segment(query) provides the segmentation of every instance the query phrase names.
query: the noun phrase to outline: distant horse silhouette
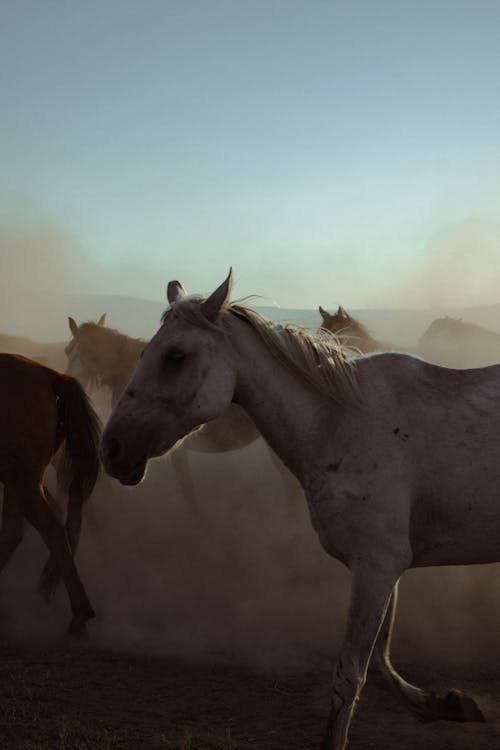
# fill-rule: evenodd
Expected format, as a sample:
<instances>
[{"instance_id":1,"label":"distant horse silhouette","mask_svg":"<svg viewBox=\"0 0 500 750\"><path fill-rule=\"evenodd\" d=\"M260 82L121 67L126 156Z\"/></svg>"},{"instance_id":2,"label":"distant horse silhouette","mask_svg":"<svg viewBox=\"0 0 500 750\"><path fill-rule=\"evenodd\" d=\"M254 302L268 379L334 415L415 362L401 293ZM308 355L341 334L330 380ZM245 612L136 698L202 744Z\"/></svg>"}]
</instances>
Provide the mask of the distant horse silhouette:
<instances>
[{"instance_id":1,"label":"distant horse silhouette","mask_svg":"<svg viewBox=\"0 0 500 750\"><path fill-rule=\"evenodd\" d=\"M71 316L68 320L73 338L66 347L69 359L67 372L77 375L81 382L109 388L111 392L111 407L116 405L146 345L144 340L130 337L104 325L105 313L97 323L85 322L79 326ZM186 451L201 453L219 453L232 451L245 447L261 436L254 423L238 405L232 405L225 414L205 425L197 432L189 437L170 455L182 493L193 508L197 508L196 493ZM284 468L279 460L271 451L271 456L278 470L283 473Z\"/></svg>"},{"instance_id":2,"label":"distant horse silhouette","mask_svg":"<svg viewBox=\"0 0 500 750\"><path fill-rule=\"evenodd\" d=\"M496 333L478 325L449 317L435 319L419 340L419 354L429 362L459 369L467 367L480 367L500 362L500 334Z\"/></svg>"},{"instance_id":3,"label":"distant horse silhouette","mask_svg":"<svg viewBox=\"0 0 500 750\"><path fill-rule=\"evenodd\" d=\"M370 661L374 670L412 710L426 720L482 721L483 717L473 699L455 690L442 697L404 681L391 664L390 646L399 577L409 568L498 562L500 558L500 365L461 371L443 368L406 354L389 352L353 358L326 336L311 335L292 326L278 327L248 308L229 301L232 274L207 298L184 297L182 285L171 281L170 305L105 427L100 452L106 470L124 484L133 486L142 480L149 458L166 453L179 439L236 402L246 409L266 439L303 485L313 526L325 551L345 565L351 572L351 594L346 631L334 671L331 692L331 710L322 750L344 750L352 714L366 679Z\"/></svg>"},{"instance_id":4,"label":"distant horse silhouette","mask_svg":"<svg viewBox=\"0 0 500 750\"><path fill-rule=\"evenodd\" d=\"M76 380L21 356L3 353L0 356L0 481L5 485L0 536L0 570L4 568L22 539L25 519L38 531L50 552L50 557L44 569L40 582L40 589L48 600L62 576L69 597L72 611L70 632L77 633L84 630L86 621L95 615L72 559L80 537L82 506L93 490L99 471L97 448L99 436L99 421L82 388ZM69 487L67 519L64 527L58 518L58 509L43 483L45 471L52 458L62 445L72 478Z\"/></svg>"},{"instance_id":5,"label":"distant horse silhouette","mask_svg":"<svg viewBox=\"0 0 500 750\"><path fill-rule=\"evenodd\" d=\"M110 389L111 397L111 405L114 406L122 392L146 344L145 340L132 338L105 326L106 314L104 313L97 322L84 322L79 326L72 317L67 318L72 337L65 350L68 358L66 372L76 377L85 388L91 387L98 388L105 386Z\"/></svg>"},{"instance_id":6,"label":"distant horse silhouette","mask_svg":"<svg viewBox=\"0 0 500 750\"><path fill-rule=\"evenodd\" d=\"M323 320L321 327L333 333L340 338L342 344L355 349L363 353L367 353L375 351L380 351L386 348L385 345L373 338L365 326L346 312L344 308L339 305L337 312L334 314L330 314L319 305L319 311Z\"/></svg>"},{"instance_id":7,"label":"distant horse silhouette","mask_svg":"<svg viewBox=\"0 0 500 750\"><path fill-rule=\"evenodd\" d=\"M65 345L64 352L67 358L65 373L77 378L82 386L88 391L100 388L101 384L98 376L94 374L92 367L87 363L86 368L82 363L79 354L79 348L75 335L75 331L78 331L78 326L72 317L68 317L68 321L73 337L69 343ZM104 326L106 318L106 313L103 313L95 325L100 326Z\"/></svg>"}]
</instances>

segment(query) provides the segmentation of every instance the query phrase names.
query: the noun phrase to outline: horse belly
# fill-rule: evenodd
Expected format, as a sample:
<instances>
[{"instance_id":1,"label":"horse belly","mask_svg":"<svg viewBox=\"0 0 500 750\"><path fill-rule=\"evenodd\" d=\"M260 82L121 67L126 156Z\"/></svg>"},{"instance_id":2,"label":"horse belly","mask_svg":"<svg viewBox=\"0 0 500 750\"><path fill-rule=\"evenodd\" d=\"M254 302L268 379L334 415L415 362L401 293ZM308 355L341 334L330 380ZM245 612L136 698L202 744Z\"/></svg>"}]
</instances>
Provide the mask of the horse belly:
<instances>
[{"instance_id":1,"label":"horse belly","mask_svg":"<svg viewBox=\"0 0 500 750\"><path fill-rule=\"evenodd\" d=\"M455 496L452 501L443 503L435 498L422 497L417 500L412 510L410 521L410 543L413 554L413 567L420 567L440 565L466 565L480 563L491 563L500 561L500 493L493 486L485 497L477 493Z\"/></svg>"}]
</instances>

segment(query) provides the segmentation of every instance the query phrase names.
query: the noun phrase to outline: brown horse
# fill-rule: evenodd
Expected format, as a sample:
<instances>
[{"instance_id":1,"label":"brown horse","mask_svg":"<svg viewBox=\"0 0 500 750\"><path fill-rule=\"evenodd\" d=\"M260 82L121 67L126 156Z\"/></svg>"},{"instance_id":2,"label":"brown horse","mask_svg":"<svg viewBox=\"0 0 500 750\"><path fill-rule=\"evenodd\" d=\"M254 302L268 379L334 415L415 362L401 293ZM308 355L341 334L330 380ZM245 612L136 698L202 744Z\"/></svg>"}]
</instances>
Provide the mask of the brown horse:
<instances>
[{"instance_id":1,"label":"brown horse","mask_svg":"<svg viewBox=\"0 0 500 750\"><path fill-rule=\"evenodd\" d=\"M97 479L99 468L97 449L100 431L99 421L82 388L75 379L18 355L0 353L0 411L2 428L0 432L0 481L5 485L0 536L0 571L4 568L22 539L25 519L38 531L50 552L50 557L44 569L40 582L40 589L48 599L62 576L70 600L72 617L69 629L73 634L84 631L86 621L95 615L77 571L73 558L80 537L82 504L90 496ZM59 520L57 506L43 484L44 475L49 462L62 445L65 450L65 464L72 477L69 487L67 518L65 526Z\"/></svg>"},{"instance_id":2,"label":"brown horse","mask_svg":"<svg viewBox=\"0 0 500 750\"><path fill-rule=\"evenodd\" d=\"M134 339L104 325L106 316L104 312L97 323L91 322L84 322L79 326L72 317L68 318L69 327L73 337L65 349L68 358L67 373L76 377L85 388L91 385L98 386L107 386L111 392L112 407L116 404L147 343L141 339Z\"/></svg>"},{"instance_id":3,"label":"brown horse","mask_svg":"<svg viewBox=\"0 0 500 750\"><path fill-rule=\"evenodd\" d=\"M341 339L343 345L356 349L362 353L384 350L384 345L373 338L365 326L347 313L343 307L339 306L335 314L330 314L320 306L319 311L323 320L321 327L333 333Z\"/></svg>"}]
</instances>

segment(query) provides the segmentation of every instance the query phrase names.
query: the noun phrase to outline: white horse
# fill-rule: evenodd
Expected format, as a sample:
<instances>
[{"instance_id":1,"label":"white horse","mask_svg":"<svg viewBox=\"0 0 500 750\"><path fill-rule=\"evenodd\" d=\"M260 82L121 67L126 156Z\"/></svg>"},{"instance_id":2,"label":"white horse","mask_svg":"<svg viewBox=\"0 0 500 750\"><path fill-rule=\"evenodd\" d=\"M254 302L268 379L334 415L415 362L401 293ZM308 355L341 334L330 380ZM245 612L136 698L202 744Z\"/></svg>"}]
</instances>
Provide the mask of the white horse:
<instances>
[{"instance_id":1,"label":"white horse","mask_svg":"<svg viewBox=\"0 0 500 750\"><path fill-rule=\"evenodd\" d=\"M143 478L149 457L163 454L200 425L218 417L234 402L244 407L267 441L300 481L307 497L311 519L325 550L351 569L352 587L347 629L334 672L331 711L322 750L340 750L345 747L352 711L365 681L370 660L373 668L413 710L426 719L485 720L472 698L453 690L442 698L406 682L392 667L389 651L398 580L409 567L499 562L500 556L500 366L458 371L432 365L406 354L384 353L351 359L332 339L311 335L290 327L279 328L243 306L229 303L231 275L207 299L183 297L181 284L170 282L179 292L164 315L162 326L147 347L107 425L100 451L106 470L125 484L136 484Z\"/></svg>"}]
</instances>

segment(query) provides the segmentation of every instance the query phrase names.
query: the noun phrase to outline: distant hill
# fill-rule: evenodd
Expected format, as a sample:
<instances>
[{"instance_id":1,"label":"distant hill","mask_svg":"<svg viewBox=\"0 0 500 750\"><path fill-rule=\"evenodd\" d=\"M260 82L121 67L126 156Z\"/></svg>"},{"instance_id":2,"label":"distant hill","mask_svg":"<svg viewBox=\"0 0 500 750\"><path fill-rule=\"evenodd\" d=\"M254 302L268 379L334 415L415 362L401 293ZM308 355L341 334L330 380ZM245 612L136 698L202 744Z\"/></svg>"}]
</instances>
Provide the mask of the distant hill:
<instances>
[{"instance_id":1,"label":"distant hill","mask_svg":"<svg viewBox=\"0 0 500 750\"><path fill-rule=\"evenodd\" d=\"M121 296L91 295L48 295L0 287L0 332L29 337L44 342L65 340L69 338L67 317L71 315L80 323L86 320L96 320L103 312L107 312L107 324L132 336L148 338L157 330L161 314L166 307L166 303ZM396 346L413 347L429 324L437 317L449 316L461 318L500 332L500 304L468 308L456 308L417 310L365 309L348 311L366 325L377 339L389 342ZM280 322L294 322L314 329L321 323L317 309L296 309L254 306L264 315Z\"/></svg>"}]
</instances>

